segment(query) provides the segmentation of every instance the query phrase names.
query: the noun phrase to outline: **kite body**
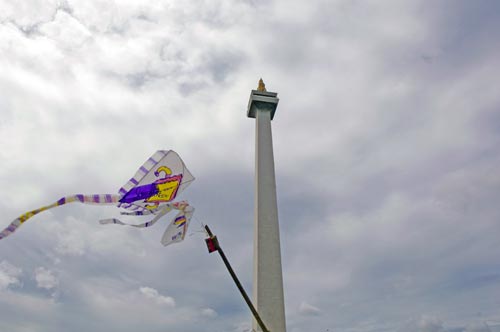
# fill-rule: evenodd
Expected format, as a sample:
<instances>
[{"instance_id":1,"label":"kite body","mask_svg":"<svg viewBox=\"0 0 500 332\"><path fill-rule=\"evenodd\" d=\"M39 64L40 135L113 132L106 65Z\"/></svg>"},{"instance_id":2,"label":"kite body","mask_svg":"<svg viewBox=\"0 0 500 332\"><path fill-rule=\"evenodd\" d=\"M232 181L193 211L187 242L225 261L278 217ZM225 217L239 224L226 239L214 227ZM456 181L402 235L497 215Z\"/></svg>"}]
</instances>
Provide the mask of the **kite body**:
<instances>
[{"instance_id":1,"label":"kite body","mask_svg":"<svg viewBox=\"0 0 500 332\"><path fill-rule=\"evenodd\" d=\"M135 174L124 186L120 188L118 194L92 195L74 195L63 197L54 203L26 213L18 217L6 228L0 234L0 240L15 232L26 220L41 212L55 207L74 202L86 204L111 205L115 204L128 211L120 212L124 215L133 215L138 216L155 215L151 221L140 224L126 224L115 218L101 220L100 224L114 224L127 225L140 228L152 226L162 217L172 210L178 210L177 214L170 223L163 236L161 242L164 246L184 240L188 225L195 209L185 201L177 202L172 202L194 179L177 153L171 150L159 150L144 163Z\"/></svg>"},{"instance_id":2,"label":"kite body","mask_svg":"<svg viewBox=\"0 0 500 332\"><path fill-rule=\"evenodd\" d=\"M144 200L151 203L168 202L175 198L180 184L182 180L182 175L178 175L171 177L166 177L166 178L157 180L153 183L145 185L139 186L133 188L124 195L119 201L122 203L131 203L145 199Z\"/></svg>"}]
</instances>

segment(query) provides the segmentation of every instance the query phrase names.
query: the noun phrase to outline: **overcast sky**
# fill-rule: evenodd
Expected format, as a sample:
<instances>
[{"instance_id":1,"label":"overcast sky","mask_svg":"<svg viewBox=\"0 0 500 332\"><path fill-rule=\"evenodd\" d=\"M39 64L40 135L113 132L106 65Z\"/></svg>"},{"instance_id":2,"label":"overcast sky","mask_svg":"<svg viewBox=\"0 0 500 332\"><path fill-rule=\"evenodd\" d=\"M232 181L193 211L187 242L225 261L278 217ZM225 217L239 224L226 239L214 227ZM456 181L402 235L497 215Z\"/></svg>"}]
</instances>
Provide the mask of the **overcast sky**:
<instances>
[{"instance_id":1,"label":"overcast sky","mask_svg":"<svg viewBox=\"0 0 500 332\"><path fill-rule=\"evenodd\" d=\"M247 98L261 76L269 90L279 93L280 103L272 123L276 167L287 324L287 332L377 332L500 332L500 1L414 1L156 0L23 0L0 0L0 205L2 229L20 214L71 194L115 193L157 149L176 150L197 179L181 196L197 208L186 241L165 248L159 243L166 223L144 230L98 224L97 220L119 215L118 209L72 204L38 214L10 237L0 241L0 330L12 332L118 331L183 332L249 332L252 317L218 256L207 254L200 223L209 223L249 293L252 287L253 195L254 175L254 120L246 117Z\"/></svg>"}]
</instances>

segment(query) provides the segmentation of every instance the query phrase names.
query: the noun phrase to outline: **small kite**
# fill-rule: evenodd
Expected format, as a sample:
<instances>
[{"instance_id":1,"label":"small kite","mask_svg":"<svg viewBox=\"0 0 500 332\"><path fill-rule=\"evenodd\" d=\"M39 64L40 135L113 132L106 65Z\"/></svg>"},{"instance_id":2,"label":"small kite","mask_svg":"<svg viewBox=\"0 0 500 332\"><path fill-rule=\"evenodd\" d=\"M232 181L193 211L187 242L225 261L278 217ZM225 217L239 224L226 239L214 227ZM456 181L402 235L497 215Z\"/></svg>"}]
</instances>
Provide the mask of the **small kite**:
<instances>
[{"instance_id":1,"label":"small kite","mask_svg":"<svg viewBox=\"0 0 500 332\"><path fill-rule=\"evenodd\" d=\"M186 234L189 223L195 209L185 201L173 202L177 195L185 189L195 179L176 152L172 151L159 150L142 165L135 174L123 187L119 189L118 194L107 194L85 195L80 194L63 197L54 203L23 214L17 218L6 228L0 234L0 240L15 232L26 220L43 211L69 203L78 202L86 204L103 205L115 205L126 210L120 213L124 215L134 215L139 216L154 215L153 219L145 223L139 224L127 224L115 218L100 220L100 224L116 224L142 228L152 226L162 217L172 210L178 210L177 214L170 223L163 235L161 242L164 246L182 241Z\"/></svg>"}]
</instances>

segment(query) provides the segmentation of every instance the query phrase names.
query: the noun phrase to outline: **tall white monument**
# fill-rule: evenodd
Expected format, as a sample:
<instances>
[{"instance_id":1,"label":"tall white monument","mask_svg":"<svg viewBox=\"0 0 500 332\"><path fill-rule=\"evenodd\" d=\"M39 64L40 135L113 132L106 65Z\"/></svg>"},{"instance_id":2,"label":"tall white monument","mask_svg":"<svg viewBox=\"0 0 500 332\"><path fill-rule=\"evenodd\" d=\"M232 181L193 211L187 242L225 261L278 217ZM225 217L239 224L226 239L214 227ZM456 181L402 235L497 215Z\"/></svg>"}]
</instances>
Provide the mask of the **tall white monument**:
<instances>
[{"instance_id":1,"label":"tall white monument","mask_svg":"<svg viewBox=\"0 0 500 332\"><path fill-rule=\"evenodd\" d=\"M264 83L261 79L257 90L252 90L248 106L247 116L256 119L256 142L255 209L254 232L254 260L253 283L253 301L258 312L270 332L286 332L283 285L280 246L279 225L278 218L275 175L271 125L271 121L274 117L278 102L277 93L266 91ZM253 325L254 330L261 331L255 319Z\"/></svg>"}]
</instances>

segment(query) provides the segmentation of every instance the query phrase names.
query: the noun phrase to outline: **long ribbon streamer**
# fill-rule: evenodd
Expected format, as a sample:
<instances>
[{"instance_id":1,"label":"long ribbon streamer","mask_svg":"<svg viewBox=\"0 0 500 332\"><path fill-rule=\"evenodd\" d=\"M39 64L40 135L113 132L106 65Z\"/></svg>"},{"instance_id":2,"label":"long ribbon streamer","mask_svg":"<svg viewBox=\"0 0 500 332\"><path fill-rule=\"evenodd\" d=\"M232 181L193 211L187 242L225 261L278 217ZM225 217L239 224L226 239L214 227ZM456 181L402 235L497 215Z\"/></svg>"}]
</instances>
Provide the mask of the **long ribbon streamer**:
<instances>
[{"instance_id":1,"label":"long ribbon streamer","mask_svg":"<svg viewBox=\"0 0 500 332\"><path fill-rule=\"evenodd\" d=\"M74 195L66 196L54 203L25 213L20 216L10 223L0 234L0 240L8 236L13 233L25 222L32 217L39 213L47 210L53 208L64 205L70 203L77 202L85 204L104 205L116 205L119 200L121 196L119 195L105 194L85 195L79 194Z\"/></svg>"}]
</instances>

